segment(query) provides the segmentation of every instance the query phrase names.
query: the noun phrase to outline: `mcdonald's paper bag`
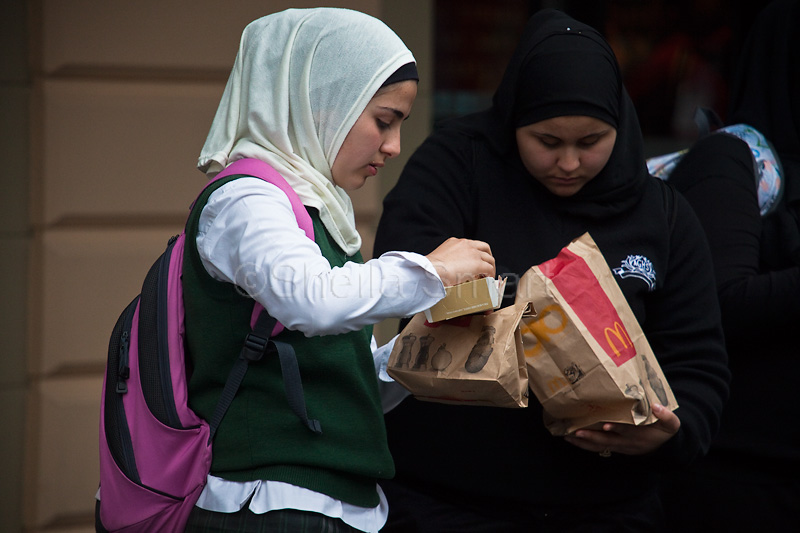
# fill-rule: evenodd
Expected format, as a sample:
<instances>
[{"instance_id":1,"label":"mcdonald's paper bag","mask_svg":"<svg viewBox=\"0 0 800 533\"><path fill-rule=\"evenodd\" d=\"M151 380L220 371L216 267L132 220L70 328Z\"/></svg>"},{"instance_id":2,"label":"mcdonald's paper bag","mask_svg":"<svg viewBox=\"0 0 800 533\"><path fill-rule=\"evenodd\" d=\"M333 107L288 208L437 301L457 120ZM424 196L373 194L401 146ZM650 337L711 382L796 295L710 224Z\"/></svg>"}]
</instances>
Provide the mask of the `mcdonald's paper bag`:
<instances>
[{"instance_id":1,"label":"mcdonald's paper bag","mask_svg":"<svg viewBox=\"0 0 800 533\"><path fill-rule=\"evenodd\" d=\"M491 406L516 408L528 406L528 378L519 325L528 305L516 305L485 314L474 314L432 323L427 321L423 313L416 314L399 335L387 364L387 373L420 400L451 404Z\"/></svg>"},{"instance_id":2,"label":"mcdonald's paper bag","mask_svg":"<svg viewBox=\"0 0 800 533\"><path fill-rule=\"evenodd\" d=\"M596 426L604 422L647 424L657 421L650 406L656 402L674 411L678 404L643 332L595 242L588 233L570 243L553 259L531 268L520 281L516 298L533 303L535 314L522 320L521 328L530 387L543 406L545 425L553 435L567 435L580 428Z\"/></svg>"}]
</instances>

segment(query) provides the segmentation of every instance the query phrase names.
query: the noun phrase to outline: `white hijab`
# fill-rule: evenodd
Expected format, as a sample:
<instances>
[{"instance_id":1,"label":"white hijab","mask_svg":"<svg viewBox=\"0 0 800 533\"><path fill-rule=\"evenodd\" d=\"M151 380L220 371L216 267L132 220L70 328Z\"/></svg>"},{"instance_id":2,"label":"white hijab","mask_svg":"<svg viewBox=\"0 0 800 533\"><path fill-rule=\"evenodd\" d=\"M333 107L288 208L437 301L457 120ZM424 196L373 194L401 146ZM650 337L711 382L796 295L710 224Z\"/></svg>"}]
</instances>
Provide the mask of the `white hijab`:
<instances>
[{"instance_id":1,"label":"white hijab","mask_svg":"<svg viewBox=\"0 0 800 533\"><path fill-rule=\"evenodd\" d=\"M412 54L397 35L381 21L363 13L339 8L315 8L311 9L290 9L255 20L244 29L235 63L198 162L198 168L211 177L236 160L249 157L266 161L281 173L298 194L305 205L318 209L323 223L337 244L350 256L361 248L361 239L355 227L352 202L345 191L333 183L330 170L346 136L374 94L391 74L404 64L415 61Z\"/></svg>"}]
</instances>

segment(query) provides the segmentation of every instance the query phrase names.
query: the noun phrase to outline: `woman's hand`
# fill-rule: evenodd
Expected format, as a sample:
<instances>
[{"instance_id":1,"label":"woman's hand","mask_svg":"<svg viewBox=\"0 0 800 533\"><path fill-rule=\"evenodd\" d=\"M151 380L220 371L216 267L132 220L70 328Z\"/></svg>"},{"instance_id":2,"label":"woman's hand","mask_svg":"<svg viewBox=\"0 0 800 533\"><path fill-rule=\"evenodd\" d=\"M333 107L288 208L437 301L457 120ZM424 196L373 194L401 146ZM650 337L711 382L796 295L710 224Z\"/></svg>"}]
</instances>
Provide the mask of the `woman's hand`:
<instances>
[{"instance_id":1,"label":"woman's hand","mask_svg":"<svg viewBox=\"0 0 800 533\"><path fill-rule=\"evenodd\" d=\"M659 448L676 433L680 427L680 421L677 415L668 409L658 404L653 404L653 412L659 420L652 424L640 426L630 424L608 423L604 424L601 430L580 429L572 435L565 437L566 441L580 448L606 456L610 453L617 453L629 455L641 455L653 452Z\"/></svg>"},{"instance_id":2,"label":"woman's hand","mask_svg":"<svg viewBox=\"0 0 800 533\"><path fill-rule=\"evenodd\" d=\"M426 256L435 268L444 285L449 286L484 277L493 277L495 273L495 262L488 244L482 241L451 237Z\"/></svg>"}]
</instances>

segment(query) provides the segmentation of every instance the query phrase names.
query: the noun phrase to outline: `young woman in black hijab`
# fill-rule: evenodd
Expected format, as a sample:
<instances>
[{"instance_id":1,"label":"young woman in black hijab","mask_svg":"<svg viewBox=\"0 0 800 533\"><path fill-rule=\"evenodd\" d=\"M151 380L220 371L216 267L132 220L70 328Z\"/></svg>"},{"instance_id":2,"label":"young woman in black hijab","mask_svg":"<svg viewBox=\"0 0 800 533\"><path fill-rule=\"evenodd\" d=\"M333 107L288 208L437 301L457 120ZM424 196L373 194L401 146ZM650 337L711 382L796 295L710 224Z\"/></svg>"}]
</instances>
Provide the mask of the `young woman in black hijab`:
<instances>
[{"instance_id":1,"label":"young woman in black hijab","mask_svg":"<svg viewBox=\"0 0 800 533\"><path fill-rule=\"evenodd\" d=\"M543 427L541 407L533 397L527 410L437 404L408 398L386 415L390 445L397 467L396 479L385 487L391 510L386 532L647 531L658 531L664 522L657 490L659 472L681 466L704 454L718 425L729 377L708 248L701 228L687 203L646 171L641 134L634 108L623 86L615 56L604 38L595 30L556 10L544 10L531 17L488 111L451 121L433 133L412 156L395 187L387 196L375 243L375 253L400 247L424 253L452 235L483 240L491 244L498 274L516 278L535 265L555 257L569 242L589 230L613 270L633 256L650 265L651 278L621 277L616 280L639 320L681 406L674 412L655 408L659 421L649 427L609 424L604 431L580 431L567 438L554 437Z\"/></svg>"},{"instance_id":2,"label":"young woman in black hijab","mask_svg":"<svg viewBox=\"0 0 800 533\"><path fill-rule=\"evenodd\" d=\"M707 456L688 471L675 472L665 480L664 502L675 531L755 531L799 530L800 478L800 432L795 406L796 378L800 373L797 327L800 322L800 33L800 0L781 0L771 3L758 15L747 39L732 88L732 106L727 117L730 124L747 124L759 130L772 144L783 168L784 192L773 213L760 214L751 149L737 138L719 133L700 138L668 178L683 193L697 212L711 246L732 377L730 399L723 413L721 428Z\"/></svg>"}]
</instances>

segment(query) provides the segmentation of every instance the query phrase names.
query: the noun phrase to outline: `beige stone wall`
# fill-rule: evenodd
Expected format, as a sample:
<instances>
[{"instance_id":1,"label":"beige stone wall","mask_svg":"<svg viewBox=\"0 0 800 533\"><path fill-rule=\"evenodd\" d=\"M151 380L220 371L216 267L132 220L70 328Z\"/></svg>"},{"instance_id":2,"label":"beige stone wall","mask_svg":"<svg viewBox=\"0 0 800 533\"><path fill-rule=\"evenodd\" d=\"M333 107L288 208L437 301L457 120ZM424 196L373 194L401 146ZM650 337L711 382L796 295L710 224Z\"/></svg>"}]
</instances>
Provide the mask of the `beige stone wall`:
<instances>
[{"instance_id":1,"label":"beige stone wall","mask_svg":"<svg viewBox=\"0 0 800 533\"><path fill-rule=\"evenodd\" d=\"M93 498L98 479L97 450L99 401L109 333L120 311L138 291L144 273L172 234L179 233L188 205L204 181L194 165L228 75L244 25L259 16L288 7L312 7L315 1L217 0L9 0L0 63L0 155L4 164L0 240L3 251L0 273L0 335L3 340L0 377L0 422L6 433L0 441L0 531L93 531ZM430 70L430 0L349 0L324 4L358 9L380 17L399 32L417 56L423 75ZM427 133L431 85L422 85L413 118L405 128L403 157L387 168L387 176L354 195L359 228L365 239L365 255L369 256L381 199L408 154ZM383 340L392 333L392 323L377 330Z\"/></svg>"}]
</instances>

